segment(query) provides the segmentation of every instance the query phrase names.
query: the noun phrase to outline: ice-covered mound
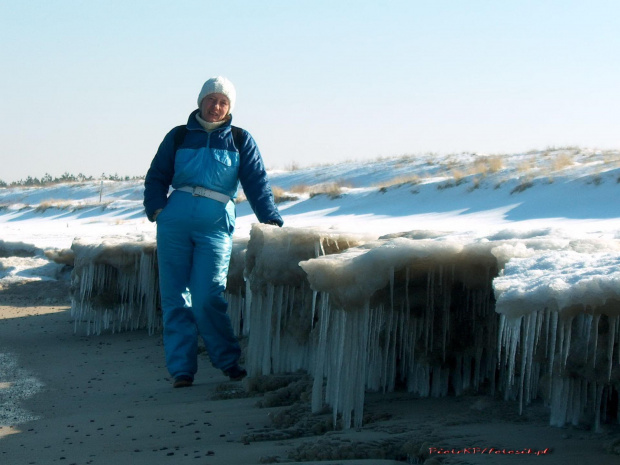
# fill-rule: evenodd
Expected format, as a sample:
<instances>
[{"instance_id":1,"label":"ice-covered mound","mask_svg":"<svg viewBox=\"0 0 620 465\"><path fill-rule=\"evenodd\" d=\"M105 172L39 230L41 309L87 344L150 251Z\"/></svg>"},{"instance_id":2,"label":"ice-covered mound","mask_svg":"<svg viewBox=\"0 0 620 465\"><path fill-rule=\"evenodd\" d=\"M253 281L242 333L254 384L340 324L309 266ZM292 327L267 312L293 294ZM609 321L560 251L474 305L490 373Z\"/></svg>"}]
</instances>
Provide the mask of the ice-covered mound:
<instances>
[{"instance_id":1,"label":"ice-covered mound","mask_svg":"<svg viewBox=\"0 0 620 465\"><path fill-rule=\"evenodd\" d=\"M529 258L514 259L507 264L502 276L493 281L497 298L496 311L501 315L500 334L500 350L504 349L504 363L508 366L507 377L504 381L507 396L517 392L523 405L536 397L542 386L546 385L544 396L549 398L551 406L551 424L561 426L568 422L577 424L585 417L591 419L597 427L600 422L600 412L609 409L620 409L612 400L620 388L620 351L614 350L620 339L620 252L581 253L568 250L543 254Z\"/></svg>"},{"instance_id":2,"label":"ice-covered mound","mask_svg":"<svg viewBox=\"0 0 620 465\"><path fill-rule=\"evenodd\" d=\"M161 327L161 319L158 313L159 291L157 272L155 242L151 236L109 236L97 241L76 238L71 247L74 253L74 269L72 275L72 304L71 313L77 324L86 324L86 333L98 333L109 328L113 331L130 330L146 327L151 333Z\"/></svg>"},{"instance_id":3,"label":"ice-covered mound","mask_svg":"<svg viewBox=\"0 0 620 465\"><path fill-rule=\"evenodd\" d=\"M315 349L313 329L316 317L317 295L310 287L304 270L299 266L300 262L319 256L337 254L347 249L361 244L377 237L360 234L333 232L318 229L284 228L255 224L252 228L245 261L246 293L246 310L249 334L248 347L246 358L248 370L253 375L309 370Z\"/></svg>"},{"instance_id":4,"label":"ice-covered mound","mask_svg":"<svg viewBox=\"0 0 620 465\"><path fill-rule=\"evenodd\" d=\"M493 383L496 360L496 317L493 311L491 281L497 274L497 263L489 245L465 244L455 241L417 240L400 237L372 242L336 255L305 261L300 264L306 273L313 289L322 295L317 325L319 334L314 364L313 411L319 411L325 402L333 407L335 421L337 413L342 413L344 426L360 426L362 421L365 389L391 391L399 381L406 383L409 391L424 396L445 396L450 391L459 394L470 389L477 390L482 383ZM323 399L323 377L327 380Z\"/></svg>"},{"instance_id":5,"label":"ice-covered mound","mask_svg":"<svg viewBox=\"0 0 620 465\"><path fill-rule=\"evenodd\" d=\"M398 383L420 396L442 396L470 392L503 393L507 399L519 398L526 403L539 396L552 402L552 424L576 423L590 416L597 425L602 411L611 419L620 416L615 413L620 370L613 354L618 346L620 239L573 236L550 230L522 231L501 231L489 237L437 231L413 231L379 238L340 231L253 225L249 239L235 238L226 292L235 333L248 337L246 364L251 376L304 370L314 377L312 408L317 411L331 405L335 421L340 414L346 427L361 425L365 390L393 391ZM74 242L73 311L76 321L86 321L88 332L160 327L155 240L145 236L121 236L94 242L80 238Z\"/></svg>"}]
</instances>

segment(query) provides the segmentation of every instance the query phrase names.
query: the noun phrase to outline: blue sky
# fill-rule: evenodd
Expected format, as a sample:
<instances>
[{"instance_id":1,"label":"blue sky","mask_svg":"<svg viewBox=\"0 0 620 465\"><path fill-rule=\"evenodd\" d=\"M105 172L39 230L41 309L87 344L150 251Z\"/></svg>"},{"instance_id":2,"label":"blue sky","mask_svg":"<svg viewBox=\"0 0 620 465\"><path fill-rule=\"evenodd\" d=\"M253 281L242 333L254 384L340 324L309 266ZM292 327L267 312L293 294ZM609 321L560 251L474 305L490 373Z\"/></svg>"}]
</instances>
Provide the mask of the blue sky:
<instances>
[{"instance_id":1,"label":"blue sky","mask_svg":"<svg viewBox=\"0 0 620 465\"><path fill-rule=\"evenodd\" d=\"M269 169L430 152L508 153L566 145L620 149L620 1L471 0L345 1L160 0L0 0L0 99L0 152L2 159L0 179L9 182L30 176L64 173L143 175L166 131L183 122L196 106L196 98L204 80L214 75L226 75L238 89L233 123L249 130L256 139Z\"/></svg>"}]
</instances>

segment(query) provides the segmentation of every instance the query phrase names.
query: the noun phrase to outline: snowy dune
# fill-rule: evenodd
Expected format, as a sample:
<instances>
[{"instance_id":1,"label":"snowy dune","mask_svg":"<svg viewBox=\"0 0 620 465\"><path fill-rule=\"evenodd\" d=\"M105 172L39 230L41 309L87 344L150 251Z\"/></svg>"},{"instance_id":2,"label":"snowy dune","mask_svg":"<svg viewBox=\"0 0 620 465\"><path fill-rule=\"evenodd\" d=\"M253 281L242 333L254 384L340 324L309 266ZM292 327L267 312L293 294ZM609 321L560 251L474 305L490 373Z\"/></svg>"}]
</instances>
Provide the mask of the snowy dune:
<instances>
[{"instance_id":1,"label":"snowy dune","mask_svg":"<svg viewBox=\"0 0 620 465\"><path fill-rule=\"evenodd\" d=\"M618 421L620 408L617 401L620 383L620 201L620 153L613 151L559 149L512 155L481 156L476 154L407 156L368 163L355 162L270 173L272 184L283 190L288 199L280 205L286 228L256 226L247 202L239 202L236 238L229 285L230 313L238 333L248 337L248 367L252 375L303 369L314 376L313 409L319 410L325 402L349 425L361 425L364 390L392 390L397 382L405 382L408 390L423 396L441 396L473 390L499 391L508 399L520 399L523 406L538 396L550 400L552 424ZM33 279L61 279L71 252L75 257L73 311L77 324L91 332L131 329L140 326L156 331L156 276L153 272L154 226L143 217L141 182L111 182L0 189L0 284ZM116 279L116 296L104 303L96 285Z\"/></svg>"}]
</instances>

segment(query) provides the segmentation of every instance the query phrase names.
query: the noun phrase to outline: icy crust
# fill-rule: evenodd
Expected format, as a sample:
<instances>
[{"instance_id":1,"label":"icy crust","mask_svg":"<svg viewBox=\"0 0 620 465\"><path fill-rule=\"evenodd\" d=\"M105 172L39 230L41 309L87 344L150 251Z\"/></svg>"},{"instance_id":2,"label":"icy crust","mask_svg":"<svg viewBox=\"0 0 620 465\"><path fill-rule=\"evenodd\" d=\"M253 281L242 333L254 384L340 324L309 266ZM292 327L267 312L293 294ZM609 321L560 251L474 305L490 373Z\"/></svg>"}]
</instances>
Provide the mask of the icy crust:
<instances>
[{"instance_id":1,"label":"icy crust","mask_svg":"<svg viewBox=\"0 0 620 465\"><path fill-rule=\"evenodd\" d=\"M415 241L402 238L396 238L388 241L375 241L335 256L324 257L300 263L301 268L307 273L310 284L314 290L328 293L335 303L345 309L354 309L362 307L377 291L389 285L393 279L395 270L401 270L410 264L418 269L428 269L432 262L438 265L447 263L464 248L460 243L437 242L429 240Z\"/></svg>"},{"instance_id":2,"label":"icy crust","mask_svg":"<svg viewBox=\"0 0 620 465\"><path fill-rule=\"evenodd\" d=\"M571 250L512 260L507 265L502 276L495 280L496 310L501 316L499 341L503 364L507 368L502 380L507 398L519 397L521 407L540 395L549 401L551 408L550 424L561 427L567 423L577 424L585 420L598 428L601 422L601 412L608 412L620 420L620 406L611 401L620 391L620 252L579 253ZM607 243L608 249L615 249L615 243ZM586 250L571 244L578 250Z\"/></svg>"},{"instance_id":3,"label":"icy crust","mask_svg":"<svg viewBox=\"0 0 620 465\"><path fill-rule=\"evenodd\" d=\"M572 251L561 251L553 253L547 253L529 258L512 259L505 267L502 276L497 278L493 284L497 301L496 308L497 312L511 318L518 317L534 311L549 309L556 311L564 311L575 306L587 307L592 313L607 312L611 316L620 314L620 308L605 305L608 300L620 301L620 253L580 253Z\"/></svg>"},{"instance_id":4,"label":"icy crust","mask_svg":"<svg viewBox=\"0 0 620 465\"><path fill-rule=\"evenodd\" d=\"M328 230L303 228L279 228L267 225L253 224L251 231L246 260L246 277L263 282L268 282L274 285L295 285L305 280L305 273L299 265L300 261L321 256L336 254L353 247L355 247L377 238L375 235L337 232L332 232Z\"/></svg>"},{"instance_id":5,"label":"icy crust","mask_svg":"<svg viewBox=\"0 0 620 465\"><path fill-rule=\"evenodd\" d=\"M85 324L87 334L98 334L103 330L119 331L147 328L151 334L162 326L158 308L159 296L155 241L151 236L137 236L110 236L94 242L88 239L76 238L71 247L74 254L74 268L71 281L72 293L71 313L76 325Z\"/></svg>"}]
</instances>

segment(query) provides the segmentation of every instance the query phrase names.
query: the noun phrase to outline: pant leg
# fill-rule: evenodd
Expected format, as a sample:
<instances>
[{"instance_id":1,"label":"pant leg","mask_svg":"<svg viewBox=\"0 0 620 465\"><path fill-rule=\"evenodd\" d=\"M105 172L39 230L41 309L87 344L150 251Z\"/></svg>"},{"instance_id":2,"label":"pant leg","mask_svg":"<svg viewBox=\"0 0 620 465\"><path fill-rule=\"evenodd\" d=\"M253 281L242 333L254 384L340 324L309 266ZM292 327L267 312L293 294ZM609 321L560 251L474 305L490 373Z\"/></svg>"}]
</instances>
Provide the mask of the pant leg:
<instances>
[{"instance_id":1,"label":"pant leg","mask_svg":"<svg viewBox=\"0 0 620 465\"><path fill-rule=\"evenodd\" d=\"M201 208L197 220L201 226L194 229L193 240L195 245L190 283L192 306L198 330L204 341L213 367L224 370L237 364L242 351L235 336L227 310L228 306L223 294L225 290L232 247L232 235L234 223L224 205L210 199L201 199Z\"/></svg>"},{"instance_id":2,"label":"pant leg","mask_svg":"<svg viewBox=\"0 0 620 465\"><path fill-rule=\"evenodd\" d=\"M187 291L190 281L194 247L191 237L191 225L188 221L188 215L187 206L178 201L174 201L173 196L166 207L157 218L157 250L159 273L159 280L163 318L163 336L167 367L170 374L174 377L185 375L193 378L197 370L197 328L195 318L187 298Z\"/></svg>"}]
</instances>

